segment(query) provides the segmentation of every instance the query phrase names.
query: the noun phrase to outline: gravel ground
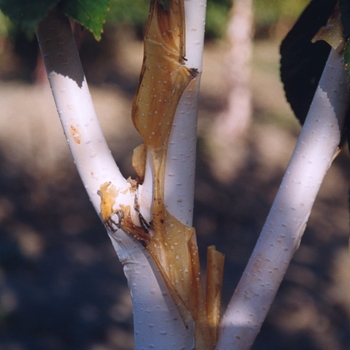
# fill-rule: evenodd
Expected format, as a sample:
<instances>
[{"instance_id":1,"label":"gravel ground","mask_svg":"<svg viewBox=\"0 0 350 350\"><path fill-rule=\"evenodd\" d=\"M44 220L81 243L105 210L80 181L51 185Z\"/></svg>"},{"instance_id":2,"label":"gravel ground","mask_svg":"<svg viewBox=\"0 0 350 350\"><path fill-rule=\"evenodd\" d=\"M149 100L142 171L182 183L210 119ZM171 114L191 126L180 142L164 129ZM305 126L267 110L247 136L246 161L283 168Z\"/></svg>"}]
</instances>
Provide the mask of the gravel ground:
<instances>
[{"instance_id":1,"label":"gravel ground","mask_svg":"<svg viewBox=\"0 0 350 350\"><path fill-rule=\"evenodd\" d=\"M72 349L103 350L116 349L127 350L133 348L132 311L126 280L108 237L92 208L71 160L48 87L32 85L13 80L2 80L0 84L0 231L0 348L6 350L68 350ZM282 177L300 129L284 99L283 90L278 78L278 42L257 42L255 46L252 78L254 101L254 116L247 141L235 149L239 166L231 177L219 177L216 163L221 154L212 145L210 138L213 122L221 110L225 88L223 82L224 73L220 64L224 49L220 43L208 44L205 53L198 129L199 133L194 223L198 233L200 250L204 258L206 246L213 244L226 255L223 301L223 309L232 294L257 239ZM317 200L300 247L295 256L252 350L276 349L321 350L347 350L350 343L350 257L347 252L348 232L347 192L350 170L348 153L343 152L328 173ZM141 142L130 120L131 99L136 87L142 56L142 45L136 41L129 45L121 45L106 63L86 64L87 78L94 83L91 90L98 114L115 158L125 176L132 174L131 150Z\"/></svg>"}]
</instances>

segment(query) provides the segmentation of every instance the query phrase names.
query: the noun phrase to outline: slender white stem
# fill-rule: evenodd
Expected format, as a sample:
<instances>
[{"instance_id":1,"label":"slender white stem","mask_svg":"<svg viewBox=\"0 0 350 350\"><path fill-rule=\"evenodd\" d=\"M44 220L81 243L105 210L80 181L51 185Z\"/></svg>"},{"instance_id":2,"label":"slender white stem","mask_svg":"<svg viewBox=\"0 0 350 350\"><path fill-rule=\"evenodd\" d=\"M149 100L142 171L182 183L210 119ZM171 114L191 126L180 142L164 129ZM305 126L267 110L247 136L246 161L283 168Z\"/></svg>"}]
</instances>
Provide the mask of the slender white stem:
<instances>
[{"instance_id":1,"label":"slender white stem","mask_svg":"<svg viewBox=\"0 0 350 350\"><path fill-rule=\"evenodd\" d=\"M251 121L252 109L252 101L250 81L251 81L251 61L253 44L252 40L253 34L253 0L235 0L230 14L227 32L228 50L225 59L225 68L227 80L226 84L227 90L227 97L225 109L216 120L215 129L217 142L222 144L229 148L240 137L244 136L248 130Z\"/></svg>"},{"instance_id":2,"label":"slender white stem","mask_svg":"<svg viewBox=\"0 0 350 350\"><path fill-rule=\"evenodd\" d=\"M185 0L186 54L186 66L190 68L194 68L198 70L198 75L185 90L179 102L174 119L172 130L170 136L167 154L165 185L165 204L169 212L179 220L186 225L191 226L193 218L194 185L196 152L197 130L198 100L200 80L202 69L202 63L204 43L204 32L206 9L206 0Z\"/></svg>"},{"instance_id":3,"label":"slender white stem","mask_svg":"<svg viewBox=\"0 0 350 350\"><path fill-rule=\"evenodd\" d=\"M44 60L50 84L65 135L79 173L95 209L99 214L101 198L97 195L102 183L109 181L116 185L122 191L130 186L121 174L111 154L103 134L92 102L90 93L87 85L74 39L68 19L55 10L38 26L37 37Z\"/></svg>"},{"instance_id":4,"label":"slender white stem","mask_svg":"<svg viewBox=\"0 0 350 350\"><path fill-rule=\"evenodd\" d=\"M198 74L185 90L178 104L176 111L168 145L166 165L165 190L165 204L169 212L184 224L191 226L193 218L194 185L197 130L198 100L204 45L204 33L206 9L206 0L185 0L186 56L186 66L197 70ZM146 208L151 208L152 202L152 191L153 167L150 153L147 158L144 184L139 189L141 208L141 212L146 219L148 217Z\"/></svg>"},{"instance_id":5,"label":"slender white stem","mask_svg":"<svg viewBox=\"0 0 350 350\"><path fill-rule=\"evenodd\" d=\"M187 226L192 226L193 214L194 190L195 171L197 118L198 105L197 102L199 90L199 77L196 77L194 82L185 90L179 102L169 140L167 156L165 182L165 204L169 212Z\"/></svg>"},{"instance_id":6,"label":"slender white stem","mask_svg":"<svg viewBox=\"0 0 350 350\"><path fill-rule=\"evenodd\" d=\"M148 150L146 162L145 176L143 184L139 186L139 198L140 212L143 216L147 222L151 222L152 218L152 214L153 192L153 184L154 174L153 167L151 159L151 152L149 148Z\"/></svg>"},{"instance_id":7,"label":"slender white stem","mask_svg":"<svg viewBox=\"0 0 350 350\"><path fill-rule=\"evenodd\" d=\"M178 104L169 141L167 157L165 181L165 204L170 213L183 223L187 225L192 225L193 212L194 180L196 148L196 134L199 85L202 68L202 61L204 42L204 29L206 5L205 1L189 0L185 2L186 26L186 65L191 68L197 68L199 73L196 78L184 92ZM128 261L132 267L137 264L142 268L147 263L153 266L156 275L144 275L141 271L142 278L137 282L132 274L129 278L129 285L133 295L135 338L135 349L145 348L145 344L151 344L158 349L192 349L194 345L194 325L190 324L189 329L185 328L183 323L172 300L169 296L165 285L159 273L152 263L145 250L141 252L134 251L139 254ZM153 196L153 167L150 154L147 158L144 184L139 187L139 197L140 211L145 218L149 219Z\"/></svg>"},{"instance_id":8,"label":"slender white stem","mask_svg":"<svg viewBox=\"0 0 350 350\"><path fill-rule=\"evenodd\" d=\"M196 151L197 131L198 100L200 79L202 70L202 63L204 43L204 32L206 9L206 0L185 0L186 54L186 66L190 68L194 68L198 70L198 75L185 90L180 100L176 111L168 145L166 166L165 187L165 204L169 212L184 224L190 226L192 225L193 217L194 185ZM152 168L150 155L147 159L146 171L144 184L139 188L140 200L146 206L141 206L141 211L145 218L148 217L146 208L150 208L152 201L152 191L149 190L152 183Z\"/></svg>"},{"instance_id":9,"label":"slender white stem","mask_svg":"<svg viewBox=\"0 0 350 350\"><path fill-rule=\"evenodd\" d=\"M223 317L220 327L219 341L217 349L249 349L253 343L259 331L295 251L298 247L306 225L319 188L337 150L339 144L345 116L350 100L349 95L348 81L341 57L338 53L332 50L329 57L297 144L277 195L255 248L242 277Z\"/></svg>"},{"instance_id":10,"label":"slender white stem","mask_svg":"<svg viewBox=\"0 0 350 350\"><path fill-rule=\"evenodd\" d=\"M193 68L197 68L200 73L202 69L202 65L204 42L204 30L205 24L207 0L185 0L185 11L186 33L186 66Z\"/></svg>"}]
</instances>

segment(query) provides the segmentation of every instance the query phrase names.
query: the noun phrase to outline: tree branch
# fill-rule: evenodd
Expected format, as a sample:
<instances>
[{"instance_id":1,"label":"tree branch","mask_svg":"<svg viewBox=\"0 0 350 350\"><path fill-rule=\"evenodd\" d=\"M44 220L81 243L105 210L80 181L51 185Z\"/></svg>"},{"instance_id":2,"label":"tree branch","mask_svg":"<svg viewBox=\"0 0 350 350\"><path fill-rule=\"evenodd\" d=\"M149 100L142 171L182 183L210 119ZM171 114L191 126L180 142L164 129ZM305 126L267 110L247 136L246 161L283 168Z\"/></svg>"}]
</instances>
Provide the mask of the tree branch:
<instances>
[{"instance_id":1,"label":"tree branch","mask_svg":"<svg viewBox=\"0 0 350 350\"><path fill-rule=\"evenodd\" d=\"M121 174L111 154L99 124L84 74L68 18L63 15L58 9L54 9L39 25L37 32L37 36L56 106L68 144L81 178L97 213L100 213L100 198L97 191L104 182L111 182L117 185L123 191L130 186Z\"/></svg>"},{"instance_id":2,"label":"tree branch","mask_svg":"<svg viewBox=\"0 0 350 350\"><path fill-rule=\"evenodd\" d=\"M267 314L271 304L293 256L298 248L317 194L324 177L338 149L344 124L345 117L350 100L349 95L348 81L341 56L332 49L327 62L297 144L270 212L252 255L221 322L218 349L249 349L253 343Z\"/></svg>"},{"instance_id":3,"label":"tree branch","mask_svg":"<svg viewBox=\"0 0 350 350\"><path fill-rule=\"evenodd\" d=\"M186 46L185 50L187 67L197 70L198 74L184 92L178 104L170 137L167 158L165 186L165 201L169 212L186 225L191 226L193 217L194 186L196 155L197 133L198 100L200 85L200 80L202 72L202 65L204 45L204 31L206 11L206 1L189 0L191 1L185 1L185 16Z\"/></svg>"}]
</instances>

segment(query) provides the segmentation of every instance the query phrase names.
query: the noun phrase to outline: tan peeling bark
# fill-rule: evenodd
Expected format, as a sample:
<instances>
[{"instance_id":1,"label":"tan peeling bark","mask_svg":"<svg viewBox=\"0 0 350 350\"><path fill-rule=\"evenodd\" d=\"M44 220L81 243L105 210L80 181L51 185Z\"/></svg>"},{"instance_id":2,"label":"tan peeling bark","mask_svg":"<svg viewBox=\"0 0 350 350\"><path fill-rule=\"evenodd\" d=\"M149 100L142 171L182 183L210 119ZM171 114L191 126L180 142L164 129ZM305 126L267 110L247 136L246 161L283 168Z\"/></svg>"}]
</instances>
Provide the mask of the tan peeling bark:
<instances>
[{"instance_id":1,"label":"tan peeling bark","mask_svg":"<svg viewBox=\"0 0 350 350\"><path fill-rule=\"evenodd\" d=\"M185 323L189 322L188 307L191 297L190 293L193 276L191 265L191 255L188 249L188 244L194 233L194 229L184 225L166 211L164 203L164 184L167 147L177 105L183 92L194 77L190 69L184 66L185 59L184 34L184 1L171 1L169 10L165 9L158 1L152 0L150 14L145 36L144 60L141 72L139 86L133 102L132 119L135 126L141 135L147 149L151 149L151 154L154 173L153 187L154 197L152 207L152 239L147 248L161 272L164 279ZM139 170L135 169L139 173L143 173Z\"/></svg>"},{"instance_id":2,"label":"tan peeling bark","mask_svg":"<svg viewBox=\"0 0 350 350\"><path fill-rule=\"evenodd\" d=\"M178 102L183 92L196 73L185 66L184 67L185 58L184 35L184 5L183 1L170 1L170 10L165 10L161 4L156 0L152 0L149 18L144 41L144 59L138 89L133 102L132 111L132 119L135 127L139 132L147 146L154 149L162 148L166 146Z\"/></svg>"},{"instance_id":3,"label":"tan peeling bark","mask_svg":"<svg viewBox=\"0 0 350 350\"><path fill-rule=\"evenodd\" d=\"M145 247L150 245L150 241L154 233L152 228L146 225L150 223L140 221L142 216L138 210L137 186L140 181L125 180L116 165L107 146L99 126L96 114L93 108L85 79L79 63L79 59L67 20L56 10L39 26L38 37L47 64L50 81L55 100L70 147L82 179L95 208L100 214L120 260L124 266L133 298L135 327L135 344L137 348L159 344L171 344L175 348L192 348L194 329L190 311L175 287L168 287L171 293L164 293L165 287L157 269L152 270L154 265L149 258L149 254L131 239L129 235L142 243ZM187 239L194 236L194 228L189 228L182 232L186 239L182 239L188 256L188 261L194 258L188 252ZM162 266L158 265L168 286L182 284L181 273L177 271L179 280L170 280ZM178 313L168 295L171 294L183 316L184 320L191 321L187 332ZM58 38L62 55L55 57L57 49L48 33L53 34ZM141 177L144 166L143 151L136 156L140 172L137 173ZM149 329L148 322L158 325L156 332ZM148 304L150 292L158 303ZM163 209L164 220L168 222L172 220ZM77 125L86 125L85 120L89 120L89 126L77 129ZM179 259L175 255L169 260L171 264ZM160 327L162 328L161 339L156 339ZM174 227L180 232L183 227L178 228L174 220ZM68 64L71 57L74 61L72 65ZM169 271L177 270L169 265ZM86 101L82 104L75 103L76 101ZM190 282L190 287L197 284ZM144 305L150 306L145 311ZM174 236L171 230L169 236ZM194 275L191 268L190 274Z\"/></svg>"},{"instance_id":4,"label":"tan peeling bark","mask_svg":"<svg viewBox=\"0 0 350 350\"><path fill-rule=\"evenodd\" d=\"M146 160L146 154L147 150L145 144L140 145L134 149L132 159L132 165L137 175L139 183L143 183L144 178L145 174Z\"/></svg>"},{"instance_id":5,"label":"tan peeling bark","mask_svg":"<svg viewBox=\"0 0 350 350\"><path fill-rule=\"evenodd\" d=\"M206 281L206 313L207 311L209 325L212 338L217 342L218 336L218 330L220 319L220 313L221 295L223 274L224 262L224 255L216 250L215 246L209 246L207 250L207 258Z\"/></svg>"},{"instance_id":6,"label":"tan peeling bark","mask_svg":"<svg viewBox=\"0 0 350 350\"><path fill-rule=\"evenodd\" d=\"M205 296L203 291L198 250L195 237L195 229L185 225L167 211L164 198L165 175L168 144L177 106L184 91L196 77L198 71L185 67L185 31L184 0L171 0L168 11L156 0L152 0L150 13L144 41L144 59L138 89L133 102L132 111L132 120L145 143L134 150L133 165L140 183L144 180L146 160L152 164L153 180L153 199L151 213L152 220L149 224L142 216L138 207L138 195L136 190L134 209L138 214L138 222L132 222L129 207L110 208L114 193L109 186L102 185L100 190L101 202L101 215L106 225L113 230L120 228L142 243L150 254L159 270L186 326L190 324L191 319L195 320L195 335L196 349L214 349L216 340L216 330L212 333L209 326ZM214 315L219 315L219 305L216 303Z\"/></svg>"},{"instance_id":7,"label":"tan peeling bark","mask_svg":"<svg viewBox=\"0 0 350 350\"><path fill-rule=\"evenodd\" d=\"M111 182L107 182L103 184L102 184L98 193L101 198L100 209L100 215L103 222L107 222L105 221L112 216L114 212L113 206L118 195L118 191L115 186L110 183Z\"/></svg>"},{"instance_id":8,"label":"tan peeling bark","mask_svg":"<svg viewBox=\"0 0 350 350\"><path fill-rule=\"evenodd\" d=\"M329 44L335 51L340 52L344 49L345 44L345 40L343 34L343 28L340 17L339 5L337 5L334 10L332 14L327 22L326 26L321 27L312 40L313 43L320 40L323 40Z\"/></svg>"},{"instance_id":9,"label":"tan peeling bark","mask_svg":"<svg viewBox=\"0 0 350 350\"><path fill-rule=\"evenodd\" d=\"M146 247L157 265L186 325L192 317L196 323L195 335L197 349L210 349L214 347L214 343L210 335L205 307L204 293L202 289L197 245L195 243L195 229L183 224L166 210L164 202L164 187L166 160L169 137L178 103L184 91L197 74L196 70L192 70L185 66L185 34L184 1L170 1L170 9L166 10L158 1L152 0L150 14L145 36L144 60L141 72L139 87L133 102L132 119L135 126L141 135L146 147L150 151L154 174L153 187L152 220L151 231L152 237L150 243ZM136 173L143 175L138 167L142 157L138 156ZM135 152L140 155L140 150Z\"/></svg>"}]
</instances>

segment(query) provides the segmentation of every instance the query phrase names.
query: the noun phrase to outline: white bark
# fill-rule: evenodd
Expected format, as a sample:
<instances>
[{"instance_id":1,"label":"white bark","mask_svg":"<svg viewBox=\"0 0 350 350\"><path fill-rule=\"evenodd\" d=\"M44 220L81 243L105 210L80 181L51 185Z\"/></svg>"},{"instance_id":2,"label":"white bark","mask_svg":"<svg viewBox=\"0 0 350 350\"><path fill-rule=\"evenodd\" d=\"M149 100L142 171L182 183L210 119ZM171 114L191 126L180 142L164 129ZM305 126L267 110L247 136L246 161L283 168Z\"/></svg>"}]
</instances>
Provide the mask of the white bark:
<instances>
[{"instance_id":1,"label":"white bark","mask_svg":"<svg viewBox=\"0 0 350 350\"><path fill-rule=\"evenodd\" d=\"M212 160L211 168L217 179L225 182L232 181L235 176L239 171L243 162L246 158L246 154L242 151L246 148L246 135L251 123L252 109L251 76L251 62L253 43L253 7L252 0L234 0L230 13L226 36L227 49L223 63L223 80L226 88L225 95L225 106L219 115L215 118L210 136L212 145L221 156L217 157Z\"/></svg>"},{"instance_id":2,"label":"white bark","mask_svg":"<svg viewBox=\"0 0 350 350\"><path fill-rule=\"evenodd\" d=\"M199 85L202 68L202 62L204 42L204 32L206 1L190 0L185 2L186 25L186 65L190 68L197 68L199 73L194 81L184 92L179 102L174 119L168 146L165 182L165 204L169 212L183 223L187 225L192 225L193 209L196 144L197 138L196 134ZM141 252L136 249L134 257L127 256L130 266L139 265L141 272L146 263L151 263L156 275L142 274L142 281L136 281L133 273L128 279L132 295L134 312L135 345L136 349L146 348L147 343L157 349L194 349L194 328L192 324L186 329L160 275L145 250ZM141 211L145 218L149 218L152 203L153 169L151 157L147 157L147 161L144 184L138 188L140 196L139 202ZM144 317L140 314L145 311ZM138 309L138 315L135 314Z\"/></svg>"},{"instance_id":3,"label":"white bark","mask_svg":"<svg viewBox=\"0 0 350 350\"><path fill-rule=\"evenodd\" d=\"M71 31L68 20L58 13L52 13L40 26L37 34L39 43L43 54L52 91L65 134L76 165L83 182L97 213L100 212L100 198L97 193L103 183L109 181L122 191L130 187L129 183L122 177L112 157L101 130L91 99L87 84L84 78L81 87L72 77L83 77L83 73L79 57ZM114 233L108 232L114 247L123 266L131 292L134 311L135 331L135 342L136 350L153 344L157 349L157 342L164 341L172 348L191 348L193 344L193 329L186 330L176 308L167 292L163 282L155 268L150 263L149 257L144 248L121 230ZM60 67L54 67L49 61L51 55L59 55L64 57L63 64L73 70L65 76L56 72L61 71ZM120 191L121 197L117 197L120 204L133 206L133 198L128 191L124 197ZM55 41L53 48L47 46L49 41ZM55 31L58 37L51 37Z\"/></svg>"},{"instance_id":4,"label":"white bark","mask_svg":"<svg viewBox=\"0 0 350 350\"><path fill-rule=\"evenodd\" d=\"M250 348L259 331L295 251L298 247L317 194L327 170L330 166L339 144L345 116L350 101L349 94L348 81L340 55L332 50L327 62L297 144L268 217L252 255L225 313L220 326L219 342L216 349L230 349L241 350Z\"/></svg>"},{"instance_id":5,"label":"white bark","mask_svg":"<svg viewBox=\"0 0 350 350\"><path fill-rule=\"evenodd\" d=\"M68 19L53 12L40 24L37 35L57 109L64 131L66 138L81 178L97 213L100 211L100 198L97 193L102 183L109 181L115 184L121 189L127 189L129 185L121 174L111 154L99 124L81 65L79 56Z\"/></svg>"},{"instance_id":6,"label":"white bark","mask_svg":"<svg viewBox=\"0 0 350 350\"><path fill-rule=\"evenodd\" d=\"M206 11L206 0L185 0L186 56L186 66L190 68L194 68L198 70L198 74L184 92L179 102L175 115L168 146L166 167L165 188L165 204L169 212L179 220L186 225L191 226L193 218L194 184L196 152L197 132L198 97L199 91L200 79L202 71L202 63L204 44L204 31ZM146 179L150 177L146 170ZM148 173L152 167L149 163ZM147 197L150 198L149 192Z\"/></svg>"},{"instance_id":7,"label":"white bark","mask_svg":"<svg viewBox=\"0 0 350 350\"><path fill-rule=\"evenodd\" d=\"M37 34L39 43L43 56L52 91L68 144L79 172L96 212L100 213L100 198L97 193L104 182L111 182L119 192L115 207L121 204L133 206L133 195L128 191L130 184L124 179L114 161L101 131L81 65L79 57L68 20L57 11L53 11L40 25ZM190 349L194 347L193 324L186 328L170 296L160 275L145 249L121 230L115 232L108 232L125 272L131 292L134 314L135 336L135 348L173 349ZM171 136L168 157L166 187L166 203L168 210L182 222L191 225L192 221L197 113L197 105L200 74L184 93L175 117L175 126ZM201 70L204 37L205 1L190 0L185 2L187 38L187 56L189 67ZM146 218L150 206L152 194L151 170L148 166L144 185L139 189L141 210Z\"/></svg>"},{"instance_id":8,"label":"white bark","mask_svg":"<svg viewBox=\"0 0 350 350\"><path fill-rule=\"evenodd\" d=\"M157 268L154 264L147 251L131 238L120 230L113 234L112 242L120 260L124 267L124 272L128 280L128 285L131 293L134 318L134 327L135 349L194 349L194 325L190 324L188 330L184 325L183 321L175 305Z\"/></svg>"},{"instance_id":9,"label":"white bark","mask_svg":"<svg viewBox=\"0 0 350 350\"><path fill-rule=\"evenodd\" d=\"M199 86L202 69L202 62L204 43L204 31L206 7L206 1L189 0L185 2L186 28L186 65L190 68L196 68L199 72L197 76L184 92L180 100L176 111L168 145L165 182L165 204L169 212L184 224L191 226L193 217L194 184L197 131L197 119ZM153 275L143 276L142 287L137 288L132 276L129 277L129 285L133 295L133 305L135 314L136 302L147 312L146 318L139 318L148 321L143 325L134 313L135 341L135 349L146 348L145 344L151 344L156 349L194 349L194 328L192 323L187 330L171 299L166 291L166 287L158 271ZM148 156L144 183L139 188L140 198L139 202L141 211L145 218L149 217L152 200L153 172L153 166ZM132 257L130 264L138 264L142 267L147 252L134 251L137 256ZM146 290L151 290L151 297L147 296ZM147 257L148 262L152 264L151 259Z\"/></svg>"},{"instance_id":10,"label":"white bark","mask_svg":"<svg viewBox=\"0 0 350 350\"><path fill-rule=\"evenodd\" d=\"M253 17L252 0L234 0L227 31L228 50L225 62L225 73L227 89L227 104L225 109L220 115L217 120L216 126L217 130L216 136L220 138L221 142L231 144L235 138L239 137L245 134L250 124L252 111L250 78L252 49L253 23Z\"/></svg>"}]
</instances>

